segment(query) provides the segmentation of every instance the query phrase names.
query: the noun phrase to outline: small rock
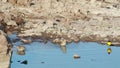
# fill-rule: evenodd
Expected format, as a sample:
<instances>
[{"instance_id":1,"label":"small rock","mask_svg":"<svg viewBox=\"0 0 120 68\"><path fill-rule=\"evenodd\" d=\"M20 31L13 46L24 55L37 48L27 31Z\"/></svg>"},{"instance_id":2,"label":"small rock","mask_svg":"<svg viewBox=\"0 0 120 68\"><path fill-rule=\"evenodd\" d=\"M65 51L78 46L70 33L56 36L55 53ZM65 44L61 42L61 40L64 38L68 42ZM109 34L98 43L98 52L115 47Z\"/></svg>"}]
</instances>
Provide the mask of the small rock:
<instances>
[{"instance_id":1,"label":"small rock","mask_svg":"<svg viewBox=\"0 0 120 68\"><path fill-rule=\"evenodd\" d=\"M59 43L60 41L61 40L57 38L52 41L54 43Z\"/></svg>"},{"instance_id":2,"label":"small rock","mask_svg":"<svg viewBox=\"0 0 120 68\"><path fill-rule=\"evenodd\" d=\"M17 49L17 53L20 55L25 55L25 47L23 46L18 46L16 47Z\"/></svg>"},{"instance_id":3,"label":"small rock","mask_svg":"<svg viewBox=\"0 0 120 68\"><path fill-rule=\"evenodd\" d=\"M21 62L19 61L21 60L17 61L17 62Z\"/></svg>"},{"instance_id":4,"label":"small rock","mask_svg":"<svg viewBox=\"0 0 120 68\"><path fill-rule=\"evenodd\" d=\"M58 22L60 22L60 20L58 19L55 20Z\"/></svg>"},{"instance_id":5,"label":"small rock","mask_svg":"<svg viewBox=\"0 0 120 68\"><path fill-rule=\"evenodd\" d=\"M77 54L74 54L74 59L79 59L81 57Z\"/></svg>"},{"instance_id":6,"label":"small rock","mask_svg":"<svg viewBox=\"0 0 120 68\"><path fill-rule=\"evenodd\" d=\"M32 42L32 40L30 39L26 40L28 39L21 39L21 42L25 43L23 44L28 44Z\"/></svg>"},{"instance_id":7,"label":"small rock","mask_svg":"<svg viewBox=\"0 0 120 68\"><path fill-rule=\"evenodd\" d=\"M60 45L62 46L66 46L66 40L62 40Z\"/></svg>"},{"instance_id":8,"label":"small rock","mask_svg":"<svg viewBox=\"0 0 120 68\"><path fill-rule=\"evenodd\" d=\"M10 63L13 63L13 61L10 61Z\"/></svg>"},{"instance_id":9,"label":"small rock","mask_svg":"<svg viewBox=\"0 0 120 68\"><path fill-rule=\"evenodd\" d=\"M17 26L16 22L11 20L8 22L7 21L7 25L10 25Z\"/></svg>"},{"instance_id":10,"label":"small rock","mask_svg":"<svg viewBox=\"0 0 120 68\"><path fill-rule=\"evenodd\" d=\"M27 60L23 60L25 61L21 62L21 64L28 64L28 61Z\"/></svg>"},{"instance_id":11,"label":"small rock","mask_svg":"<svg viewBox=\"0 0 120 68\"><path fill-rule=\"evenodd\" d=\"M23 46L18 46L16 47L18 51L24 52L25 51L25 47Z\"/></svg>"},{"instance_id":12,"label":"small rock","mask_svg":"<svg viewBox=\"0 0 120 68\"><path fill-rule=\"evenodd\" d=\"M41 62L42 64L46 62Z\"/></svg>"},{"instance_id":13,"label":"small rock","mask_svg":"<svg viewBox=\"0 0 120 68\"><path fill-rule=\"evenodd\" d=\"M20 55L25 55L25 51L18 51L17 54Z\"/></svg>"}]
</instances>

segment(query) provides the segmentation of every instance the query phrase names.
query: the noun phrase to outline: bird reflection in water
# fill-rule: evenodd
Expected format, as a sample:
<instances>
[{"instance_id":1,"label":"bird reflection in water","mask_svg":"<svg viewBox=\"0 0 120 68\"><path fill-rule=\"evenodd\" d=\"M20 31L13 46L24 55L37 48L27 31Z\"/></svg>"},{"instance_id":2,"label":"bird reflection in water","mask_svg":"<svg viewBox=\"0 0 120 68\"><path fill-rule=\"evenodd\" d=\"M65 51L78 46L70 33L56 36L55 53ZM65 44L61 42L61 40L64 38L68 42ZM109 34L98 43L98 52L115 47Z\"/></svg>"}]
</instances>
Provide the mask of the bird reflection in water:
<instances>
[{"instance_id":1,"label":"bird reflection in water","mask_svg":"<svg viewBox=\"0 0 120 68\"><path fill-rule=\"evenodd\" d=\"M109 48L107 50L108 54L111 54L112 50L113 49Z\"/></svg>"}]
</instances>

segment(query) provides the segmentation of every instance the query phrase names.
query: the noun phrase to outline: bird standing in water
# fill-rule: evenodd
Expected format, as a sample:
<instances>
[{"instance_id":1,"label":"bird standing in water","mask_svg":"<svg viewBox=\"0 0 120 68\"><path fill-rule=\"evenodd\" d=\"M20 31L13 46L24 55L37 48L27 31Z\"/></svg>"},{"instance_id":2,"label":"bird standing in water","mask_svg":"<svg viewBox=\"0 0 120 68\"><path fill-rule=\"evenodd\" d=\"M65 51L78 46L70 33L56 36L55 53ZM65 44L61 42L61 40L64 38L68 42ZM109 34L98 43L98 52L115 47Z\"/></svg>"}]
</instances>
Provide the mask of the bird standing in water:
<instances>
[{"instance_id":1,"label":"bird standing in water","mask_svg":"<svg viewBox=\"0 0 120 68\"><path fill-rule=\"evenodd\" d=\"M113 45L112 44L111 40L110 42L109 40L106 44L109 46Z\"/></svg>"}]
</instances>

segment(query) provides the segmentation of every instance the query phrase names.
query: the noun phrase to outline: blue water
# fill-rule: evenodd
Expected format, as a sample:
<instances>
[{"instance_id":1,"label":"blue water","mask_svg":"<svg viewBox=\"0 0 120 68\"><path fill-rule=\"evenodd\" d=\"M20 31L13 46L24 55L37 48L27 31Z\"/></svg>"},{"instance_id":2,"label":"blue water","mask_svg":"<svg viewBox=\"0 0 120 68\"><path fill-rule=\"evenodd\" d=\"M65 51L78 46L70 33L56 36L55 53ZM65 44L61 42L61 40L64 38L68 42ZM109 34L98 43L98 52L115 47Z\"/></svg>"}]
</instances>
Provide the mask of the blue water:
<instances>
[{"instance_id":1,"label":"blue water","mask_svg":"<svg viewBox=\"0 0 120 68\"><path fill-rule=\"evenodd\" d=\"M120 63L119 65L120 60L120 56L119 51L120 53L120 47L114 47L116 46L110 47L112 49L112 53L110 54L107 53L108 46L99 44L98 43L88 42L89 43L85 42L73 43L67 45L66 48L64 46L63 48L58 45L54 44L53 44L49 42L46 44L38 42L34 42L30 44L23 44L25 45L22 45L26 47L26 51L25 55L19 55L18 56L17 51L15 47L22 44L21 42L16 42L18 43L14 43L13 53L12 58L11 68L120 68ZM81 58L79 59L75 59L74 60L73 55L76 54L80 55ZM25 60L29 61L27 65L19 63ZM16 61L21 61L19 62Z\"/></svg>"}]
</instances>

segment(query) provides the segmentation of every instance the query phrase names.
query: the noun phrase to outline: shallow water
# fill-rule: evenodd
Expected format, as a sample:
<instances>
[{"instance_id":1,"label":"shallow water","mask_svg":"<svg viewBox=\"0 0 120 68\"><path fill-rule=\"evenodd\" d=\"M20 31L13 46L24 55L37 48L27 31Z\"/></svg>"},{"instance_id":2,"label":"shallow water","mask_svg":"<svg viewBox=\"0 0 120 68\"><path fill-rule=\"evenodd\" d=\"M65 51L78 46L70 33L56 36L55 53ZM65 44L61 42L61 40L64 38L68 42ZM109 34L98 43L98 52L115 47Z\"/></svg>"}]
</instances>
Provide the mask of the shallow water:
<instances>
[{"instance_id":1,"label":"shallow water","mask_svg":"<svg viewBox=\"0 0 120 68\"><path fill-rule=\"evenodd\" d=\"M15 47L22 44L21 42L16 42L18 43L14 43L13 53L12 58L11 68L81 68L79 67L84 68L120 68L120 63L119 65L120 60L120 56L119 51L120 53L120 47L109 47L112 49L112 53L110 54L107 53L108 46L99 44L97 43L87 42L89 43L85 42L73 43L69 44L65 47L60 47L59 45L53 44L49 42L46 44L38 42L34 42L30 44L22 45L26 47L26 51L25 55L19 55L18 56L17 51ZM80 57L79 59L75 59L74 60L73 55L76 54L80 55ZM28 64L22 64L19 62L25 61L23 60L27 60L28 62ZM15 38L14 36L10 36L11 38Z\"/></svg>"}]
</instances>

